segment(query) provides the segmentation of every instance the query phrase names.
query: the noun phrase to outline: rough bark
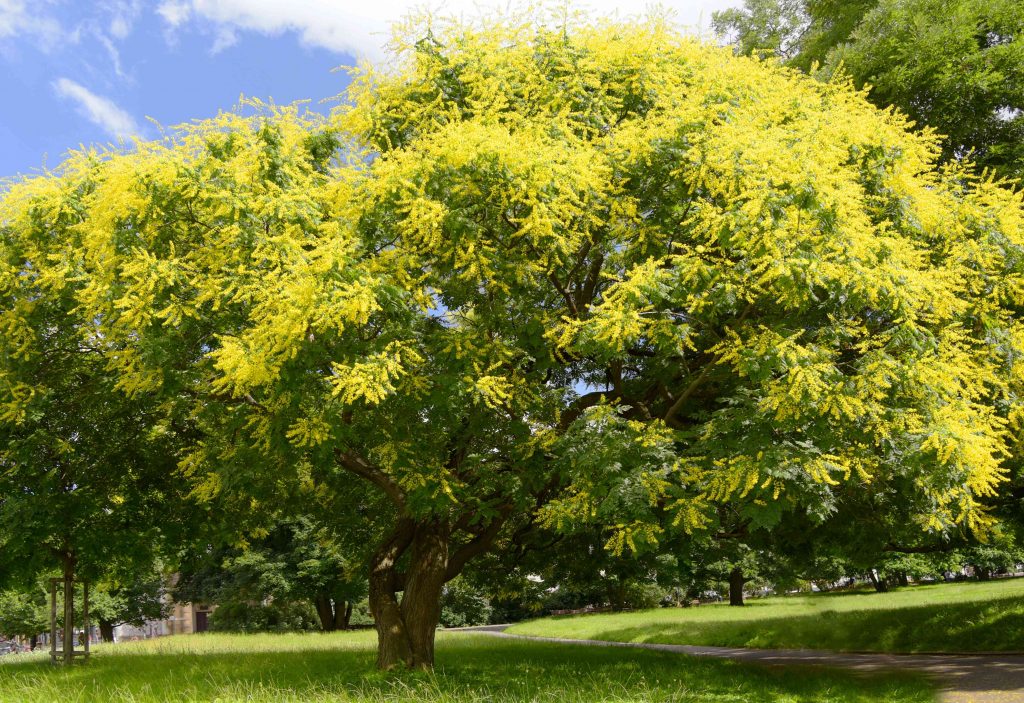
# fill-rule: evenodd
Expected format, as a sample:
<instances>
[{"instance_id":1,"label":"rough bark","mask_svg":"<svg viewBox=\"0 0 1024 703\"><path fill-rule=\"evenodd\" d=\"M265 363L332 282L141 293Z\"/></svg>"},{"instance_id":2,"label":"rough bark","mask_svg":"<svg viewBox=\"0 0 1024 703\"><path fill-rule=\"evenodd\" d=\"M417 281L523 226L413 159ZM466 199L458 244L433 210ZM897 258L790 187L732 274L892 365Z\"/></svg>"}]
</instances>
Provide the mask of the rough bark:
<instances>
[{"instance_id":1,"label":"rough bark","mask_svg":"<svg viewBox=\"0 0 1024 703\"><path fill-rule=\"evenodd\" d=\"M889 588L885 580L879 577L877 573L873 568L868 573L870 579L876 591L880 593L888 592Z\"/></svg>"},{"instance_id":2,"label":"rough bark","mask_svg":"<svg viewBox=\"0 0 1024 703\"><path fill-rule=\"evenodd\" d=\"M428 669L433 667L435 634L440 615L440 598L443 585L448 579L448 530L434 521L414 523L404 519L375 553L371 571L369 594L370 605L378 635L378 668L389 669L401 666L412 669ZM411 552L403 575L398 572L396 563L407 549Z\"/></svg>"},{"instance_id":3,"label":"rough bark","mask_svg":"<svg viewBox=\"0 0 1024 703\"><path fill-rule=\"evenodd\" d=\"M99 626L101 638L103 642L112 643L114 640L114 630L115 624L111 621L99 617Z\"/></svg>"},{"instance_id":4,"label":"rough bark","mask_svg":"<svg viewBox=\"0 0 1024 703\"><path fill-rule=\"evenodd\" d=\"M899 572L897 575L897 582L899 586L904 587L909 587L909 575L905 572Z\"/></svg>"},{"instance_id":5,"label":"rough bark","mask_svg":"<svg viewBox=\"0 0 1024 703\"><path fill-rule=\"evenodd\" d=\"M730 606L744 606L743 591L743 586L745 581L742 569L739 567L734 567L729 575L729 602Z\"/></svg>"}]
</instances>

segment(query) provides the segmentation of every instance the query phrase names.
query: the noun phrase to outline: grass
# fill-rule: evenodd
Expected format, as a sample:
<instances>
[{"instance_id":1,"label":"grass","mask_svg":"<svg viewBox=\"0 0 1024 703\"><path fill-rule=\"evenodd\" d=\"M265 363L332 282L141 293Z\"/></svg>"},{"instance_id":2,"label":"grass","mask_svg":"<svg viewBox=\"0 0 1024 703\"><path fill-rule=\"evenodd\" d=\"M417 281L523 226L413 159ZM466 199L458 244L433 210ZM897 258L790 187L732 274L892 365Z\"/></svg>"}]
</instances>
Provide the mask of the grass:
<instances>
[{"instance_id":1,"label":"grass","mask_svg":"<svg viewBox=\"0 0 1024 703\"><path fill-rule=\"evenodd\" d=\"M176 702L231 703L242 701L261 703L320 702L391 703L418 701L430 703L592 702L757 703L923 703L935 700L935 688L923 679L903 674L862 675L823 669L770 668L719 660L697 659L661 652L572 646L492 639L485 635L440 633L438 641L438 667L434 673L380 673L373 670L373 633L345 633L328 635L193 635L99 647L90 663L66 669L51 667L41 655L0 657L0 703L139 703Z\"/></svg>"},{"instance_id":2,"label":"grass","mask_svg":"<svg viewBox=\"0 0 1024 703\"><path fill-rule=\"evenodd\" d=\"M913 652L973 652L1024 651L1024 578L980 583L963 583L914 586L883 594L858 592L838 595L818 594L749 600L744 608L715 604L686 609L661 609L626 613L559 617L533 621L514 626L509 632L518 634L600 640L768 648L804 648L842 651Z\"/></svg>"}]
</instances>

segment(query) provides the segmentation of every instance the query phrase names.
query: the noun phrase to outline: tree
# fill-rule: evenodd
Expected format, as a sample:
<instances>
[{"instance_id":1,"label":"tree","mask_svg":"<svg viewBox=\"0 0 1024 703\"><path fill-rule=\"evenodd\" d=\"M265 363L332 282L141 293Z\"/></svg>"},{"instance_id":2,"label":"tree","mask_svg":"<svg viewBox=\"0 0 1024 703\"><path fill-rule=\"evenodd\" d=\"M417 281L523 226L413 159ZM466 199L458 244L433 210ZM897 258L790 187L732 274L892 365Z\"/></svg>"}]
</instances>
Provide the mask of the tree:
<instances>
[{"instance_id":1,"label":"tree","mask_svg":"<svg viewBox=\"0 0 1024 703\"><path fill-rule=\"evenodd\" d=\"M1016 0L860 0L851 3L832 0L747 0L743 10L733 9L715 14L715 28L736 43L740 53L767 51L806 71L816 62L825 64L825 75L841 70L852 76L858 86L870 86L870 100L882 107L895 105L919 125L934 128L942 137L943 159L971 157L979 166L993 168L999 175L1020 179L1024 174L1024 16Z\"/></svg>"},{"instance_id":2,"label":"tree","mask_svg":"<svg viewBox=\"0 0 1024 703\"><path fill-rule=\"evenodd\" d=\"M18 636L30 639L31 647L35 648L39 634L48 629L48 616L46 610L46 605L41 588L38 592L9 590L0 592L0 634L11 636Z\"/></svg>"},{"instance_id":3,"label":"tree","mask_svg":"<svg viewBox=\"0 0 1024 703\"><path fill-rule=\"evenodd\" d=\"M378 630L378 666L430 667L443 585L512 532L599 525L611 552L654 549L667 532L713 525L716 505L737 501L755 515L802 511L827 520L840 490L899 475L920 528L940 533L959 523L984 531L988 520L978 501L999 486L1007 417L1017 409L1023 333L1016 319L1024 263L1020 196L954 168L936 173L934 140L910 134L902 117L875 109L844 83L823 83L681 37L661 20L615 24L570 20L554 29L530 16L472 27L408 25L388 69L365 68L328 125L293 108L269 108L254 119L231 114L181 130L170 142L138 144L131 153L74 155L57 174L12 186L0 206L4 241L32 242L5 261L3 295L15 296L40 269L47 286L31 294L71 297L98 328L120 388L135 397L193 398L189 416L201 437L183 447L179 464L200 497L240 495L266 501L285 484L304 485L330 475L361 481L389 504L389 525L369 562L369 599ZM3 408L17 418L25 400L9 390ZM20 307L10 304L7 326L18 325ZM354 508L345 519L367 520Z\"/></svg>"},{"instance_id":4,"label":"tree","mask_svg":"<svg viewBox=\"0 0 1024 703\"><path fill-rule=\"evenodd\" d=\"M366 583L361 570L363 549L352 545L348 547L335 535L315 522L306 514L282 519L260 538L251 537L245 547L223 546L211 550L199 549L184 557L179 579L175 586L175 601L215 603L221 608L234 607L241 611L258 608L260 603L271 603L276 609L297 602L302 602L315 609L322 631L348 629L355 603L366 596Z\"/></svg>"},{"instance_id":5,"label":"tree","mask_svg":"<svg viewBox=\"0 0 1024 703\"><path fill-rule=\"evenodd\" d=\"M114 642L114 629L121 625L144 626L146 622L165 619L170 613L170 603L166 596L165 577L156 570L149 573L141 573L131 574L128 579L121 575L121 579L107 579L90 592L90 609L91 617L99 626L101 637L105 642Z\"/></svg>"}]
</instances>

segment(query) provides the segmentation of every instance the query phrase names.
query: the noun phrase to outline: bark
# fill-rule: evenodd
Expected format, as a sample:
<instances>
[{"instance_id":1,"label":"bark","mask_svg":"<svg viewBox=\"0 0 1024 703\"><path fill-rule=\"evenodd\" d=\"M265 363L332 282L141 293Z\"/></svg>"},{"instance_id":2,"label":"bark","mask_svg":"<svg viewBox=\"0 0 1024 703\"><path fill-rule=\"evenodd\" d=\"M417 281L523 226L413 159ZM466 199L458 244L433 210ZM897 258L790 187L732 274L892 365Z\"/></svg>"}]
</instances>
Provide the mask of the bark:
<instances>
[{"instance_id":1,"label":"bark","mask_svg":"<svg viewBox=\"0 0 1024 703\"><path fill-rule=\"evenodd\" d=\"M884 579L880 578L875 570L871 569L868 573L870 579L876 591L880 593L888 592L889 589L887 584Z\"/></svg>"},{"instance_id":2,"label":"bark","mask_svg":"<svg viewBox=\"0 0 1024 703\"><path fill-rule=\"evenodd\" d=\"M897 581L899 586L904 587L909 587L909 575L905 572L899 572L897 575Z\"/></svg>"},{"instance_id":3,"label":"bark","mask_svg":"<svg viewBox=\"0 0 1024 703\"><path fill-rule=\"evenodd\" d=\"M30 638L30 648L33 652L35 650L38 644L38 635L33 634Z\"/></svg>"},{"instance_id":4,"label":"bark","mask_svg":"<svg viewBox=\"0 0 1024 703\"><path fill-rule=\"evenodd\" d=\"M730 573L729 578L729 602L730 606L744 606L743 591L743 586L745 582L744 576L741 567L734 567Z\"/></svg>"},{"instance_id":5,"label":"bark","mask_svg":"<svg viewBox=\"0 0 1024 703\"><path fill-rule=\"evenodd\" d=\"M378 635L378 668L387 669L403 666L412 669L431 669L434 659L434 638L440 615L440 598L443 586L448 579L448 532L444 525L434 522L414 522L402 520L391 535L378 549L374 556L370 580L370 605ZM397 571L396 563L406 550L411 550L404 576ZM400 602L397 595L400 589L403 593Z\"/></svg>"},{"instance_id":6,"label":"bark","mask_svg":"<svg viewBox=\"0 0 1024 703\"><path fill-rule=\"evenodd\" d=\"M114 641L114 626L115 628L114 622L101 618L99 620L99 626L101 638L104 642L111 643Z\"/></svg>"},{"instance_id":7,"label":"bark","mask_svg":"<svg viewBox=\"0 0 1024 703\"><path fill-rule=\"evenodd\" d=\"M324 595L317 595L314 600L314 604L320 621L321 628L325 633L336 630L335 621L335 613L330 598Z\"/></svg>"},{"instance_id":8,"label":"bark","mask_svg":"<svg viewBox=\"0 0 1024 703\"><path fill-rule=\"evenodd\" d=\"M329 595L321 594L314 598L314 604L320 621L321 629L325 632L329 632L348 629L353 607L351 602L332 599Z\"/></svg>"},{"instance_id":9,"label":"bark","mask_svg":"<svg viewBox=\"0 0 1024 703\"><path fill-rule=\"evenodd\" d=\"M351 617L353 610L353 603L350 601L337 601L335 608L335 623L336 629L345 630L349 629Z\"/></svg>"}]
</instances>

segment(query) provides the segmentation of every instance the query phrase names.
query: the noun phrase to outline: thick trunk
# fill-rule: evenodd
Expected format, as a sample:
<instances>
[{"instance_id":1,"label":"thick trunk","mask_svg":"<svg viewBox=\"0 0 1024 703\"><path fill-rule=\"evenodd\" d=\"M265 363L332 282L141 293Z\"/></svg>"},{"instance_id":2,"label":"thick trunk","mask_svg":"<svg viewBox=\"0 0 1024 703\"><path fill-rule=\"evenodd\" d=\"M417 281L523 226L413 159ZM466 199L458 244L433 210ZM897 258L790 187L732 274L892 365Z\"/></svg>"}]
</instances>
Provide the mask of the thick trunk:
<instances>
[{"instance_id":1,"label":"thick trunk","mask_svg":"<svg viewBox=\"0 0 1024 703\"><path fill-rule=\"evenodd\" d=\"M741 567L734 567L729 575L729 602L730 606L744 606L743 593L743 586L745 581Z\"/></svg>"},{"instance_id":2,"label":"thick trunk","mask_svg":"<svg viewBox=\"0 0 1024 703\"><path fill-rule=\"evenodd\" d=\"M30 644L30 648L33 652L35 650L38 644L38 635L32 635L29 640Z\"/></svg>"},{"instance_id":3,"label":"thick trunk","mask_svg":"<svg viewBox=\"0 0 1024 703\"><path fill-rule=\"evenodd\" d=\"M880 593L888 592L889 589L887 584L884 579L880 578L874 569L870 569L868 573L871 581L876 591Z\"/></svg>"},{"instance_id":4,"label":"thick trunk","mask_svg":"<svg viewBox=\"0 0 1024 703\"><path fill-rule=\"evenodd\" d=\"M413 669L429 669L433 666L435 634L440 615L440 598L448 567L448 534L444 527L435 523L414 523L404 519L375 553L370 577L369 600L378 636L378 668L389 669L401 666ZM396 568L397 559L411 546L411 551L404 578L400 578ZM400 586L402 590L401 601L397 598Z\"/></svg>"},{"instance_id":5,"label":"thick trunk","mask_svg":"<svg viewBox=\"0 0 1024 703\"><path fill-rule=\"evenodd\" d=\"M99 626L101 638L103 642L112 643L114 640L114 626L115 628L114 622L101 618L99 620Z\"/></svg>"},{"instance_id":6,"label":"thick trunk","mask_svg":"<svg viewBox=\"0 0 1024 703\"><path fill-rule=\"evenodd\" d=\"M897 575L897 582L899 586L904 587L909 587L909 575L905 572L899 572Z\"/></svg>"}]
</instances>

